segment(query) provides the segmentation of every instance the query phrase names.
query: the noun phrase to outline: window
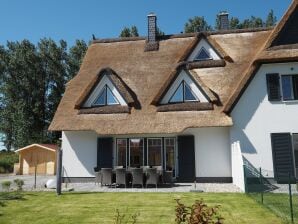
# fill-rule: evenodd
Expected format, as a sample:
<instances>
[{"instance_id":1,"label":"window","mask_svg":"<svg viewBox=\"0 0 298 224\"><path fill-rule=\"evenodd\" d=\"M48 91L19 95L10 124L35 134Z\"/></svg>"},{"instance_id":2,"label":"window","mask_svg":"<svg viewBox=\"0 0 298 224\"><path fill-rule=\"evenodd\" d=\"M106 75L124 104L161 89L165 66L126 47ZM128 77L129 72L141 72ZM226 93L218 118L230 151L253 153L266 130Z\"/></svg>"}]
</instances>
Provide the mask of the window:
<instances>
[{"instance_id":1,"label":"window","mask_svg":"<svg viewBox=\"0 0 298 224\"><path fill-rule=\"evenodd\" d=\"M182 81L172 96L169 101L169 103L176 103L183 102L194 101L198 101L197 97L195 95L192 91L188 84L184 81Z\"/></svg>"},{"instance_id":2,"label":"window","mask_svg":"<svg viewBox=\"0 0 298 224\"><path fill-rule=\"evenodd\" d=\"M127 164L126 163L127 144L127 140L125 139L117 139L117 157L116 155L117 161L117 166L121 166L126 167Z\"/></svg>"},{"instance_id":3,"label":"window","mask_svg":"<svg viewBox=\"0 0 298 224\"><path fill-rule=\"evenodd\" d=\"M298 75L282 75L281 77L282 95L284 101L293 100L298 100Z\"/></svg>"},{"instance_id":4,"label":"window","mask_svg":"<svg viewBox=\"0 0 298 224\"><path fill-rule=\"evenodd\" d=\"M116 98L109 87L106 84L103 89L99 95L99 96L95 101L93 104L93 105L98 106L115 105L120 103L118 101Z\"/></svg>"},{"instance_id":5,"label":"window","mask_svg":"<svg viewBox=\"0 0 298 224\"><path fill-rule=\"evenodd\" d=\"M200 61L205 60L212 60L212 59L207 51L204 47L202 47L197 55L194 60Z\"/></svg>"},{"instance_id":6,"label":"window","mask_svg":"<svg viewBox=\"0 0 298 224\"><path fill-rule=\"evenodd\" d=\"M165 169L168 170L173 171L173 175L175 176L175 138L165 138L165 158Z\"/></svg>"},{"instance_id":7,"label":"window","mask_svg":"<svg viewBox=\"0 0 298 224\"><path fill-rule=\"evenodd\" d=\"M141 138L136 138L132 139L129 139L129 150L130 158L130 167L138 167L143 166L143 158L144 140Z\"/></svg>"},{"instance_id":8,"label":"window","mask_svg":"<svg viewBox=\"0 0 298 224\"><path fill-rule=\"evenodd\" d=\"M162 139L158 138L149 138L148 141L148 165L151 166L161 166L162 164Z\"/></svg>"}]
</instances>

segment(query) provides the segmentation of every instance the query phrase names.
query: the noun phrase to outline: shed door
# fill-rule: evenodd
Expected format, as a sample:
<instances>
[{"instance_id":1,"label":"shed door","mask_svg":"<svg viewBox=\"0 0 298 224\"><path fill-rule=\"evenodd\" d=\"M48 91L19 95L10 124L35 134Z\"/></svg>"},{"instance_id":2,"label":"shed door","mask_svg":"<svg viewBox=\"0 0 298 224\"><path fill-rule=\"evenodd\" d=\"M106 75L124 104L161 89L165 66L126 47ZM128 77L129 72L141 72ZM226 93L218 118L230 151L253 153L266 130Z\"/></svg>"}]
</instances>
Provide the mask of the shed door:
<instances>
[{"instance_id":1,"label":"shed door","mask_svg":"<svg viewBox=\"0 0 298 224\"><path fill-rule=\"evenodd\" d=\"M274 171L274 175L277 182L281 183L288 182L288 179L289 173L293 179L294 175L294 165L293 152L291 134L289 133L273 133L272 135L271 133L272 151L273 157Z\"/></svg>"},{"instance_id":2,"label":"shed door","mask_svg":"<svg viewBox=\"0 0 298 224\"><path fill-rule=\"evenodd\" d=\"M194 136L178 136L178 157L179 175L178 180L182 182L194 182L195 180L195 155L194 140Z\"/></svg>"},{"instance_id":3,"label":"shed door","mask_svg":"<svg viewBox=\"0 0 298 224\"><path fill-rule=\"evenodd\" d=\"M113 138L98 138L97 153L97 168L101 169L102 168L112 168L113 166Z\"/></svg>"}]
</instances>

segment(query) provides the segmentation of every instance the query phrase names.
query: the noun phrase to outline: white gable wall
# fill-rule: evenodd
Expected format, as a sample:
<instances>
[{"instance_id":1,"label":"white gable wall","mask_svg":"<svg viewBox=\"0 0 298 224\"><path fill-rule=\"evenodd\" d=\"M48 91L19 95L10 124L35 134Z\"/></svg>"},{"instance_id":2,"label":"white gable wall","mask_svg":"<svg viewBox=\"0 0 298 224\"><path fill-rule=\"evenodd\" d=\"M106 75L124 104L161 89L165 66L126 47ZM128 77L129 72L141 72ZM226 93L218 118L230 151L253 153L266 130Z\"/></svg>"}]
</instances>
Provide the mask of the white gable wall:
<instances>
[{"instance_id":1,"label":"white gable wall","mask_svg":"<svg viewBox=\"0 0 298 224\"><path fill-rule=\"evenodd\" d=\"M109 88L110 88L112 92L117 99L120 104L120 105L125 106L127 105L125 101L114 85L109 78L105 75L100 81L96 87L95 87L93 91L90 95L86 102L85 102L83 106L86 107L91 107L94 102L99 96L99 95L106 84Z\"/></svg>"},{"instance_id":2,"label":"white gable wall","mask_svg":"<svg viewBox=\"0 0 298 224\"><path fill-rule=\"evenodd\" d=\"M63 155L62 159L63 173L63 177L94 177L94 169L97 165L97 133L90 131L62 131L62 143Z\"/></svg>"},{"instance_id":3,"label":"white gable wall","mask_svg":"<svg viewBox=\"0 0 298 224\"><path fill-rule=\"evenodd\" d=\"M204 47L209 54L212 59L214 60L218 60L222 59L220 57L213 48L205 39L201 39L191 54L188 59L188 61L194 61L195 59L202 47Z\"/></svg>"},{"instance_id":4,"label":"white gable wall","mask_svg":"<svg viewBox=\"0 0 298 224\"><path fill-rule=\"evenodd\" d=\"M196 95L200 102L208 102L208 100L194 82L184 70L182 70L166 94L163 98L161 102L161 104L168 104L169 101L172 96L177 89L180 84L183 80L188 84L194 94Z\"/></svg>"},{"instance_id":5,"label":"white gable wall","mask_svg":"<svg viewBox=\"0 0 298 224\"><path fill-rule=\"evenodd\" d=\"M230 135L232 148L235 152L235 144L238 144L243 156L256 168L262 167L266 172L262 173L269 177L273 177L273 165L270 134L273 133L285 132L298 133L298 101L288 102L272 102L268 101L266 78L266 73L294 74L298 74L298 63L283 63L279 64L270 64L262 65L236 105L231 114L234 124L231 128ZM239 179L239 174L237 178L233 173L234 180ZM238 171L243 168L237 167ZM235 156L238 156L236 152ZM232 157L232 161L235 161Z\"/></svg>"}]
</instances>

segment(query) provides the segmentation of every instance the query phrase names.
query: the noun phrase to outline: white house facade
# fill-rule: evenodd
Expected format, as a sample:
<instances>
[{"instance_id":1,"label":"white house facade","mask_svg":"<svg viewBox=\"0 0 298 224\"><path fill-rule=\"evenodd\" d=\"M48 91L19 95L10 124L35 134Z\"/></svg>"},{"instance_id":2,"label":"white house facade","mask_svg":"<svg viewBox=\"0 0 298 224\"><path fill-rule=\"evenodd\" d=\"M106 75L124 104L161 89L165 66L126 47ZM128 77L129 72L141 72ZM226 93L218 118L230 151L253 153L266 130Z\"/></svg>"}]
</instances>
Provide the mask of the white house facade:
<instances>
[{"instance_id":1,"label":"white house facade","mask_svg":"<svg viewBox=\"0 0 298 224\"><path fill-rule=\"evenodd\" d=\"M65 182L93 181L96 169L119 167L159 167L164 171L171 171L174 179L179 182L205 182L233 183L244 191L245 187L245 166L258 170L261 166L264 176L278 182L283 182L283 178L288 175L297 179L298 173L298 25L298 2L294 1L280 22L274 28L231 30L223 25L219 31L161 36L156 36L156 16L151 13L148 17L148 37L94 40L88 50L77 76L67 84L66 90L49 129L53 131L62 131L63 169L63 177Z\"/></svg>"}]
</instances>

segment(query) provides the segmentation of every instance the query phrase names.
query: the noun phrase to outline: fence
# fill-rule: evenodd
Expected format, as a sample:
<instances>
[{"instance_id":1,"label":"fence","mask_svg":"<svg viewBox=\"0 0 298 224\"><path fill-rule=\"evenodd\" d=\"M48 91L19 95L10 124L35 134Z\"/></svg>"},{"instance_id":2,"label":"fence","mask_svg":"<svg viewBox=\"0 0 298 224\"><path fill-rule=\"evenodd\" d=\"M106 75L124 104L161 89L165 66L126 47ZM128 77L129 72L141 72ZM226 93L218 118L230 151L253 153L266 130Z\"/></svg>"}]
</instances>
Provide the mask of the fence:
<instances>
[{"instance_id":1,"label":"fence","mask_svg":"<svg viewBox=\"0 0 298 224\"><path fill-rule=\"evenodd\" d=\"M244 166L245 188L245 192L256 201L269 209L284 220L289 223L294 223L298 224L298 187L295 176L290 173L280 173L276 174L278 181L272 177L270 178L266 176L271 176L269 171L254 168L250 164L246 163Z\"/></svg>"}]
</instances>

